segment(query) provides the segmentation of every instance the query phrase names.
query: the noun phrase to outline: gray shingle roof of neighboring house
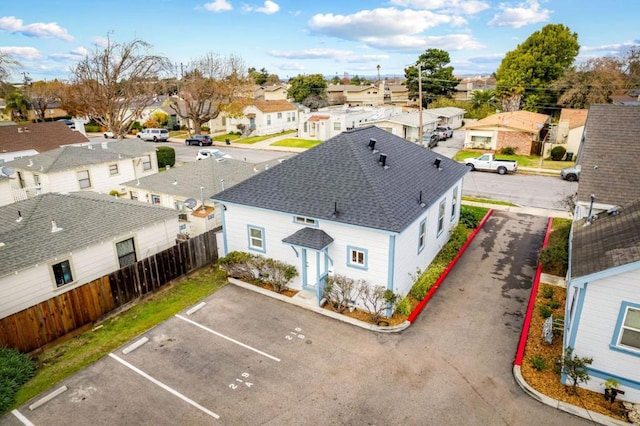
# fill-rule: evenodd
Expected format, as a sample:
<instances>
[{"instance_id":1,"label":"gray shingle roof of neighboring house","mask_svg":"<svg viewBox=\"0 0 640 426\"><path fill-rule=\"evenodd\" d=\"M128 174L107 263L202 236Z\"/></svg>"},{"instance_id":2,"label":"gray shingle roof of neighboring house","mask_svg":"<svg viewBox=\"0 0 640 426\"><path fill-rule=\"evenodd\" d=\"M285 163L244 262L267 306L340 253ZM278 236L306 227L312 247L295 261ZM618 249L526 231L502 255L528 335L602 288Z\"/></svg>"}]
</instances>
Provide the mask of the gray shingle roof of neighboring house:
<instances>
[{"instance_id":1,"label":"gray shingle roof of neighboring house","mask_svg":"<svg viewBox=\"0 0 640 426\"><path fill-rule=\"evenodd\" d=\"M32 149L42 152L50 150L64 145L81 144L85 144L90 141L80 132L71 130L64 122L45 122L43 123L33 123L26 125L18 125L0 126L0 152L11 152Z\"/></svg>"},{"instance_id":2,"label":"gray shingle roof of neighboring house","mask_svg":"<svg viewBox=\"0 0 640 426\"><path fill-rule=\"evenodd\" d=\"M589 225L585 226L586 218L576 221L573 225L571 265L571 277L583 277L595 273L634 262L640 261L640 199L637 200L625 207L620 208L618 215L610 215L601 212L596 219Z\"/></svg>"},{"instance_id":3,"label":"gray shingle roof of neighboring house","mask_svg":"<svg viewBox=\"0 0 640 426\"><path fill-rule=\"evenodd\" d=\"M342 133L309 150L228 189L214 197L217 201L234 203L315 218L396 232L400 232L421 215L468 172L465 166L373 126ZM380 154L386 154L386 168L379 163ZM375 150L369 149L370 139L376 139ZM439 170L433 163L436 159L441 159Z\"/></svg>"},{"instance_id":4,"label":"gray shingle roof of neighboring house","mask_svg":"<svg viewBox=\"0 0 640 426\"><path fill-rule=\"evenodd\" d=\"M43 153L27 157L22 158L5 163L8 166L23 169L29 169L45 173L58 172L96 164L101 164L120 160L122 155L102 149L90 149L83 147L66 146L47 151Z\"/></svg>"},{"instance_id":5,"label":"gray shingle roof of neighboring house","mask_svg":"<svg viewBox=\"0 0 640 426\"><path fill-rule=\"evenodd\" d=\"M393 122L414 127L419 127L420 122L419 111L410 111L400 114L392 115L378 121L386 121ZM432 114L428 113L429 112L423 110L422 117L422 125L438 122L438 118Z\"/></svg>"},{"instance_id":6,"label":"gray shingle roof of neighboring house","mask_svg":"<svg viewBox=\"0 0 640 426\"><path fill-rule=\"evenodd\" d=\"M194 198L199 200L201 196L200 187L204 187L205 195L209 196L221 192L225 188L229 188L236 184L253 176L260 171L279 164L281 160L273 160L255 164L237 160L227 159L221 161L211 158L191 163L159 173L143 177L138 180L129 181L122 184L123 186L140 188L148 191L175 195L187 198ZM224 183L220 180L224 179Z\"/></svg>"},{"instance_id":7,"label":"gray shingle roof of neighboring house","mask_svg":"<svg viewBox=\"0 0 640 426\"><path fill-rule=\"evenodd\" d=\"M0 248L0 275L5 275L68 253L81 248L85 248L155 223L177 217L175 210L129 200L113 198L107 195L90 192L79 192L64 195L49 193L5 206L0 207L0 243L4 243ZM52 233L52 220L56 220L56 225L63 230ZM22 220L17 222L20 213Z\"/></svg>"},{"instance_id":8,"label":"gray shingle roof of neighboring house","mask_svg":"<svg viewBox=\"0 0 640 426\"><path fill-rule=\"evenodd\" d=\"M444 107L440 108L430 108L425 111L428 113L438 116L446 117L450 118L462 114L464 114L465 110L461 108L453 107Z\"/></svg>"},{"instance_id":9,"label":"gray shingle roof of neighboring house","mask_svg":"<svg viewBox=\"0 0 640 426\"><path fill-rule=\"evenodd\" d=\"M284 242L293 245L318 250L322 250L335 240L321 229L317 229L306 227L299 230L282 240Z\"/></svg>"},{"instance_id":10,"label":"gray shingle roof of neighboring house","mask_svg":"<svg viewBox=\"0 0 640 426\"><path fill-rule=\"evenodd\" d=\"M137 139L106 140L98 144L92 144L92 147L96 150L105 149L106 151L131 157L139 157L156 151L156 145L152 143L143 141L136 138Z\"/></svg>"},{"instance_id":11,"label":"gray shingle roof of neighboring house","mask_svg":"<svg viewBox=\"0 0 640 426\"><path fill-rule=\"evenodd\" d=\"M640 106L603 105L591 105L586 122L585 136L578 162L581 166L580 181L578 187L577 199L581 202L589 202L591 193L595 196L595 202L616 205L628 204L630 200L640 199L640 174L637 169L640 162Z\"/></svg>"}]
</instances>

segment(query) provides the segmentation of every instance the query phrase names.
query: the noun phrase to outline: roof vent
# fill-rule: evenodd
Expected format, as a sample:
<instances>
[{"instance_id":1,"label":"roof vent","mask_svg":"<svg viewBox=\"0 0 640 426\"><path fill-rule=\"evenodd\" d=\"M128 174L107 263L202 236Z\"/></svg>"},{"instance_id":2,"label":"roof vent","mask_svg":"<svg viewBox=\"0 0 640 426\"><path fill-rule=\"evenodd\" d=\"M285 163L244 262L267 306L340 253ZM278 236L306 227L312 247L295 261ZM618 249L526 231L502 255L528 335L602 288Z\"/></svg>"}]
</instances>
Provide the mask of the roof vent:
<instances>
[{"instance_id":1,"label":"roof vent","mask_svg":"<svg viewBox=\"0 0 640 426\"><path fill-rule=\"evenodd\" d=\"M620 212L617 206L611 208L606 211L607 215L611 216L615 216L619 214Z\"/></svg>"},{"instance_id":2,"label":"roof vent","mask_svg":"<svg viewBox=\"0 0 640 426\"><path fill-rule=\"evenodd\" d=\"M370 139L368 145L369 149L373 151L375 149L375 145L377 141L376 139Z\"/></svg>"},{"instance_id":3,"label":"roof vent","mask_svg":"<svg viewBox=\"0 0 640 426\"><path fill-rule=\"evenodd\" d=\"M15 221L18 223L20 223L23 219L22 214L21 216L21 212L22 211L18 210L18 217Z\"/></svg>"},{"instance_id":4,"label":"roof vent","mask_svg":"<svg viewBox=\"0 0 640 426\"><path fill-rule=\"evenodd\" d=\"M334 202L334 210L332 214L332 218L336 218L338 214L337 206L337 202L338 201Z\"/></svg>"},{"instance_id":5,"label":"roof vent","mask_svg":"<svg viewBox=\"0 0 640 426\"><path fill-rule=\"evenodd\" d=\"M30 158L27 165L28 167L32 167L34 164L32 160Z\"/></svg>"},{"instance_id":6,"label":"roof vent","mask_svg":"<svg viewBox=\"0 0 640 426\"><path fill-rule=\"evenodd\" d=\"M440 168L441 160L440 158L436 158L433 163L438 170L443 170Z\"/></svg>"},{"instance_id":7,"label":"roof vent","mask_svg":"<svg viewBox=\"0 0 640 426\"><path fill-rule=\"evenodd\" d=\"M389 166L386 166L387 155L383 153L384 154L380 154L378 162L383 168L387 168Z\"/></svg>"},{"instance_id":8,"label":"roof vent","mask_svg":"<svg viewBox=\"0 0 640 426\"><path fill-rule=\"evenodd\" d=\"M51 220L51 226L52 224L51 232L53 233L58 232L64 229L59 227L58 227L55 220Z\"/></svg>"},{"instance_id":9,"label":"roof vent","mask_svg":"<svg viewBox=\"0 0 640 426\"><path fill-rule=\"evenodd\" d=\"M422 189L419 193L419 203L420 207L424 208L426 205L423 201L423 193Z\"/></svg>"}]
</instances>

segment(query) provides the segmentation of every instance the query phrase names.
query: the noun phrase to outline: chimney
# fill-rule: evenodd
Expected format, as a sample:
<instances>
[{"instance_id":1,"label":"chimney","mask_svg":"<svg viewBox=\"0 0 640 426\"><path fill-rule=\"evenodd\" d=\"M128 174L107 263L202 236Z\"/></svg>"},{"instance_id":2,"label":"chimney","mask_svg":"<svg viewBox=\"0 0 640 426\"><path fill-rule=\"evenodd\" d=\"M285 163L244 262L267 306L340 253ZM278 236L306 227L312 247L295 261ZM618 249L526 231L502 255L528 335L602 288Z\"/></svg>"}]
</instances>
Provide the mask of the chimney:
<instances>
[{"instance_id":1,"label":"chimney","mask_svg":"<svg viewBox=\"0 0 640 426\"><path fill-rule=\"evenodd\" d=\"M376 139L370 139L368 145L369 149L373 151L375 149L375 145L377 141Z\"/></svg>"},{"instance_id":2,"label":"chimney","mask_svg":"<svg viewBox=\"0 0 640 426\"><path fill-rule=\"evenodd\" d=\"M436 158L433 163L438 170L441 170L440 166L441 162L441 159L440 158Z\"/></svg>"},{"instance_id":3,"label":"chimney","mask_svg":"<svg viewBox=\"0 0 640 426\"><path fill-rule=\"evenodd\" d=\"M54 233L62 230L62 228L59 228L57 225L55 220L51 220L51 226L52 224L51 232Z\"/></svg>"},{"instance_id":4,"label":"chimney","mask_svg":"<svg viewBox=\"0 0 640 426\"><path fill-rule=\"evenodd\" d=\"M388 167L386 165L387 155L383 153L384 154L380 154L379 160L379 164L384 168Z\"/></svg>"}]
</instances>

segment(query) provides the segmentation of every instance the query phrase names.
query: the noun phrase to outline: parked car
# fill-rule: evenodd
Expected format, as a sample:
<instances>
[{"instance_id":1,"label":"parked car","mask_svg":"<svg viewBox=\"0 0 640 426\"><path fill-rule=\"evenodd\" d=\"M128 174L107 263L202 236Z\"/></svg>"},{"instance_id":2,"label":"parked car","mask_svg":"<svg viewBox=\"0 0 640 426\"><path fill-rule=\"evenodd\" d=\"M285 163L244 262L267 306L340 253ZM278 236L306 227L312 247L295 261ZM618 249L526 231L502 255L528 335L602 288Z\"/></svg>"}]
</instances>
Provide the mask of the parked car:
<instances>
[{"instance_id":1,"label":"parked car","mask_svg":"<svg viewBox=\"0 0 640 426\"><path fill-rule=\"evenodd\" d=\"M439 141L441 140L439 134L433 133L427 133L423 134L423 141L422 145L424 146L425 145L430 149L437 146Z\"/></svg>"},{"instance_id":2,"label":"parked car","mask_svg":"<svg viewBox=\"0 0 640 426\"><path fill-rule=\"evenodd\" d=\"M434 130L438 133L444 136L445 139L450 139L453 135L453 130L451 127L447 126L439 126Z\"/></svg>"},{"instance_id":3,"label":"parked car","mask_svg":"<svg viewBox=\"0 0 640 426\"><path fill-rule=\"evenodd\" d=\"M72 130L76 130L76 128L75 124L72 120L68 119L59 119L55 121L63 122Z\"/></svg>"},{"instance_id":4,"label":"parked car","mask_svg":"<svg viewBox=\"0 0 640 426\"><path fill-rule=\"evenodd\" d=\"M116 135L113 132L109 131L105 131L103 134L103 135L105 139L110 138L116 139Z\"/></svg>"},{"instance_id":5,"label":"parked car","mask_svg":"<svg viewBox=\"0 0 640 426\"><path fill-rule=\"evenodd\" d=\"M581 167L580 165L575 165L575 166L562 169L560 173L561 177L566 180L571 182L580 180L579 179Z\"/></svg>"},{"instance_id":6,"label":"parked car","mask_svg":"<svg viewBox=\"0 0 640 426\"><path fill-rule=\"evenodd\" d=\"M477 170L494 171L502 175L503 175L509 172L517 172L517 161L496 159L493 154L484 154L476 158L469 158L464 161L471 171Z\"/></svg>"},{"instance_id":7,"label":"parked car","mask_svg":"<svg viewBox=\"0 0 640 426\"><path fill-rule=\"evenodd\" d=\"M188 145L211 146L212 144L212 140L210 136L208 135L193 135L185 140L185 144Z\"/></svg>"},{"instance_id":8,"label":"parked car","mask_svg":"<svg viewBox=\"0 0 640 426\"><path fill-rule=\"evenodd\" d=\"M151 128L147 128L149 129L144 129L135 136L141 140L157 142L158 141L167 141L169 137L169 133L167 129Z\"/></svg>"},{"instance_id":9,"label":"parked car","mask_svg":"<svg viewBox=\"0 0 640 426\"><path fill-rule=\"evenodd\" d=\"M204 149L200 149L197 154L197 160L200 160L210 158L215 158L219 160L228 159L232 158L230 155L226 154L219 150L210 148L206 148Z\"/></svg>"}]
</instances>

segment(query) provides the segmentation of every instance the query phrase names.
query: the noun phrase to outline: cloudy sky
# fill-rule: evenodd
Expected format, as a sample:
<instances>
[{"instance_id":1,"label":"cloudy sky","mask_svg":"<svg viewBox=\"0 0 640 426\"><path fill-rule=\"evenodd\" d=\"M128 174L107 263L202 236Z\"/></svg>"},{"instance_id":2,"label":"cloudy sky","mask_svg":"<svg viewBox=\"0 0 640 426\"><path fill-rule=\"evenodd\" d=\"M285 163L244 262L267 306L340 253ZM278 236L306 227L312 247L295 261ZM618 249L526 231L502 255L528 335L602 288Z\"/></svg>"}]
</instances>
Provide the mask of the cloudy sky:
<instances>
[{"instance_id":1,"label":"cloudy sky","mask_svg":"<svg viewBox=\"0 0 640 426\"><path fill-rule=\"evenodd\" d=\"M13 73L12 80L21 81L25 71L33 80L69 77L69 68L80 58L103 44L107 36L116 41L144 40L152 44L155 53L169 57L177 67L209 52L240 55L248 65L277 74L284 79L300 74L349 75L376 76L378 64L382 75L403 75L403 69L430 47L449 51L456 75L487 74L495 71L505 53L512 50L532 33L551 23L561 23L578 33L582 59L592 56L616 55L632 45L640 43L640 27L637 22L640 11L640 0L531 0L509 1L479 0L321 0L209 0L111 0L107 1L53 0L32 0L27 3L3 1L0 11L0 49L12 55L23 64Z\"/></svg>"}]
</instances>

